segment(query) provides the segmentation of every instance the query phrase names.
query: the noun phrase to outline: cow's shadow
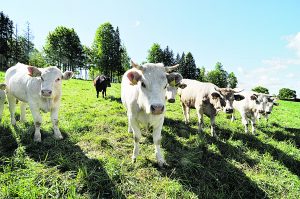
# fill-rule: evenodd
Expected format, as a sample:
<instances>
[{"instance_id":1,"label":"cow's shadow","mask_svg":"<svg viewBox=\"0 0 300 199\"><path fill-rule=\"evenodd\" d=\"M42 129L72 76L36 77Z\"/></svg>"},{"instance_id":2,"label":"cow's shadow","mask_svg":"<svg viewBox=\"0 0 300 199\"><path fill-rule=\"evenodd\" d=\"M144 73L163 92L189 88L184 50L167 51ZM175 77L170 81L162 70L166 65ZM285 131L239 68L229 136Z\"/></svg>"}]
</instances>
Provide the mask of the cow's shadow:
<instances>
[{"instance_id":1,"label":"cow's shadow","mask_svg":"<svg viewBox=\"0 0 300 199\"><path fill-rule=\"evenodd\" d=\"M18 144L9 125L1 124L0 125L0 157L9 157L13 156L13 155L15 151L18 147ZM1 161L0 163L1 165Z\"/></svg>"},{"instance_id":2,"label":"cow's shadow","mask_svg":"<svg viewBox=\"0 0 300 199\"><path fill-rule=\"evenodd\" d=\"M162 147L166 150L165 155L169 167L160 170L164 175L177 180L188 190L193 192L200 198L267 198L267 193L260 189L257 184L248 177L239 169L231 164L228 159L252 166L256 164L256 161L248 157L238 148L214 138L205 133L199 134L197 140L202 140L197 143L193 141L190 145L179 142L176 133L179 131L177 125L186 125L182 122L178 124L178 120L167 119L166 126L171 129L171 133L164 131L161 133L163 134ZM218 148L217 153L208 148L208 143L212 143ZM197 137L197 129L190 128L192 134ZM226 132L226 134L231 134L231 132Z\"/></svg>"},{"instance_id":3,"label":"cow's shadow","mask_svg":"<svg viewBox=\"0 0 300 199\"><path fill-rule=\"evenodd\" d=\"M64 138L63 140L54 140L52 132L41 131L42 135L42 142L38 143L34 142L33 139L34 127L29 129L28 133L26 133L21 136L21 141L22 145L26 146L26 153L33 159L38 162L57 168L62 172L72 171L75 176L82 169L85 173L84 178L81 182L80 187L77 187L76 191L80 194L84 194L88 193L90 198L125 198L121 191L117 189L113 182L108 175L102 162L96 159L90 158L86 155L78 145L70 139L66 133L62 131ZM118 181L118 179L114 179L114 180Z\"/></svg>"}]
</instances>

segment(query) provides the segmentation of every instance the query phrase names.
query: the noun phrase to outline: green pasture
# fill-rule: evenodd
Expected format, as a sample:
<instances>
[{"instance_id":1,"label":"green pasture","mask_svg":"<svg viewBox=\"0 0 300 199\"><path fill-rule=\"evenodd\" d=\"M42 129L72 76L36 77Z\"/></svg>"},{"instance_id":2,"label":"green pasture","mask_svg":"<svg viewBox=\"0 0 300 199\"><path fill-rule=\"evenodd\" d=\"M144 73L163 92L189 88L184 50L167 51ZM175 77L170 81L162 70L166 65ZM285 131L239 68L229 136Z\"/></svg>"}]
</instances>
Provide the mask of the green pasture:
<instances>
[{"instance_id":1,"label":"green pasture","mask_svg":"<svg viewBox=\"0 0 300 199\"><path fill-rule=\"evenodd\" d=\"M42 143L33 142L34 127L32 117L29 109L27 109L27 123L17 122L16 126L11 126L7 102L0 128L0 198L142 198L284 198L300 198L300 103L280 101L280 106L275 107L268 124L263 120L259 121L257 127L257 136L245 134L238 113L236 122L231 122L228 116L222 113L216 117L217 132L219 139L210 137L209 119L205 117L205 126L203 134L197 134L197 119L195 111L191 110L191 124L187 126L183 121L183 117L178 97L175 104L167 104L167 111L162 134L162 147L165 158L169 166L164 168L159 168L156 162L151 134L144 133L140 146L140 155L135 164L131 163L131 156L133 148L132 134L127 132L127 119L125 110L120 101L120 84L112 83L112 87L107 89L107 97L97 99L92 81L74 80L63 81L63 94L59 117L59 127L65 139L58 141L54 139L49 113L43 113L42 136ZM4 73L0 72L0 83L4 81ZM18 105L16 114L18 120L20 111Z\"/></svg>"}]
</instances>

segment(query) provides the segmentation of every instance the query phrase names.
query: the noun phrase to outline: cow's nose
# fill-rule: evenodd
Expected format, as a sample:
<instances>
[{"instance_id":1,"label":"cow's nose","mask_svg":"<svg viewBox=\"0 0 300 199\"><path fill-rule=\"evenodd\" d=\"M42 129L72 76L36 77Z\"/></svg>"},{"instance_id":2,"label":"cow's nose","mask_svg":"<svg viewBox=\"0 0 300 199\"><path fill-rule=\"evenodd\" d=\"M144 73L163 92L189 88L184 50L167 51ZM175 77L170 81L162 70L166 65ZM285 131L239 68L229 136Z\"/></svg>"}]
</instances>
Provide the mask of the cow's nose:
<instances>
[{"instance_id":1,"label":"cow's nose","mask_svg":"<svg viewBox=\"0 0 300 199\"><path fill-rule=\"evenodd\" d=\"M160 104L153 104L149 107L151 108L151 113L155 115L162 114L164 110L164 105Z\"/></svg>"},{"instance_id":2,"label":"cow's nose","mask_svg":"<svg viewBox=\"0 0 300 199\"><path fill-rule=\"evenodd\" d=\"M268 111L267 113L266 111L266 114L270 114L272 113Z\"/></svg>"},{"instance_id":3,"label":"cow's nose","mask_svg":"<svg viewBox=\"0 0 300 199\"><path fill-rule=\"evenodd\" d=\"M52 92L51 90L42 90L41 93L43 96L51 96Z\"/></svg>"},{"instance_id":4,"label":"cow's nose","mask_svg":"<svg viewBox=\"0 0 300 199\"><path fill-rule=\"evenodd\" d=\"M168 99L169 104L170 103L174 103L175 101L175 99Z\"/></svg>"},{"instance_id":5,"label":"cow's nose","mask_svg":"<svg viewBox=\"0 0 300 199\"><path fill-rule=\"evenodd\" d=\"M229 108L228 108L224 111L229 114L233 113L233 109Z\"/></svg>"},{"instance_id":6,"label":"cow's nose","mask_svg":"<svg viewBox=\"0 0 300 199\"><path fill-rule=\"evenodd\" d=\"M263 110L259 110L259 113L263 114L265 112Z\"/></svg>"}]
</instances>

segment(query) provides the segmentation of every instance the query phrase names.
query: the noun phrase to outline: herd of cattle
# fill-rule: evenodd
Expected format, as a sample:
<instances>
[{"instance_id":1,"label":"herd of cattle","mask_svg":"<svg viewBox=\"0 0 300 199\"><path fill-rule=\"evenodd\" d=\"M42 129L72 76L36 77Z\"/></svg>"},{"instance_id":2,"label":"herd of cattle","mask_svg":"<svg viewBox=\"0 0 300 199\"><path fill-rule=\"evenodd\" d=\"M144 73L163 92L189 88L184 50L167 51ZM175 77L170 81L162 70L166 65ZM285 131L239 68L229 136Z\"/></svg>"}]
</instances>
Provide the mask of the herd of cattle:
<instances>
[{"instance_id":1,"label":"herd of cattle","mask_svg":"<svg viewBox=\"0 0 300 199\"><path fill-rule=\"evenodd\" d=\"M160 145L161 141L161 132L164 120L166 101L174 103L177 92L181 102L185 123L189 123L189 114L191 108L195 108L198 118L198 131L201 132L203 127L203 113L210 118L211 128L211 135L217 137L215 131L215 118L218 112L222 110L228 114L232 114L232 120L234 120L234 110L240 112L246 134L248 131L248 124L250 121L252 128L252 134L255 134L255 124L256 120L263 116L267 119L271 113L272 107L278 105L275 101L274 97L264 94L228 88L220 88L211 83L204 82L200 82L196 80L184 79L179 73L173 72L177 69L178 65L166 67L162 64L147 63L141 66L131 61L132 69L126 71L122 78L121 87L121 99L127 111L128 121L128 132L133 132L134 142L134 146L132 158L135 162L139 152L139 142L141 138L141 127L144 127L148 132L152 132L155 148L155 152L158 164L162 166L166 163L161 153ZM5 78L5 84L0 84L0 122L1 120L5 100L7 95L12 126L16 124L15 115L16 100L19 100L21 108L20 121L25 121L25 111L28 104L32 114L35 126L34 141L41 142L41 138L40 127L42 123L42 118L40 114L40 110L50 113L54 131L54 137L61 140L63 137L58 127L58 114L61 98L62 80L67 80L71 78L73 74L70 70L63 73L56 67L39 68L18 63L6 71ZM99 93L102 91L102 96L106 97L106 88L110 86L110 79L102 75L97 77L94 81L98 99Z\"/></svg>"}]
</instances>

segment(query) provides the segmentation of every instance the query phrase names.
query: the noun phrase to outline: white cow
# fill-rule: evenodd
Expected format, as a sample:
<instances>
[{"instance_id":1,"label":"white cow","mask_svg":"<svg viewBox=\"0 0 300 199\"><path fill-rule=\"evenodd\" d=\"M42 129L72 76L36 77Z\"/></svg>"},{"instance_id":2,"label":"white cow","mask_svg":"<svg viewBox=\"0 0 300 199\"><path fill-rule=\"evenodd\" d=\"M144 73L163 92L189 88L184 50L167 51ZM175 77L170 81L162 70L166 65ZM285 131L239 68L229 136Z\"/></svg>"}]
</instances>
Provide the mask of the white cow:
<instances>
[{"instance_id":1,"label":"white cow","mask_svg":"<svg viewBox=\"0 0 300 199\"><path fill-rule=\"evenodd\" d=\"M278 106L280 105L276 102L276 98L272 96L268 96L267 100L268 98L268 100L265 107L265 113L263 114L257 114L257 119L259 119L263 116L266 120L268 122L269 117L273 109L273 106Z\"/></svg>"},{"instance_id":2,"label":"white cow","mask_svg":"<svg viewBox=\"0 0 300 199\"><path fill-rule=\"evenodd\" d=\"M35 130L34 141L41 142L40 126L42 122L42 118L40 114L40 110L46 112L50 112L54 131L54 137L57 139L62 139L63 137L58 127L58 114L61 98L61 92L62 80L67 80L71 78L74 72L68 71L63 73L56 67L39 68L18 63L7 70L5 75L5 79L7 87L7 96L9 104L9 109L11 116L11 124L16 125L15 114L16 98L21 102L21 111L20 120L25 122L25 117L26 103L28 103L34 120Z\"/></svg>"},{"instance_id":3,"label":"white cow","mask_svg":"<svg viewBox=\"0 0 300 199\"><path fill-rule=\"evenodd\" d=\"M219 111L224 110L224 112L229 114L233 112L233 108L232 105L234 100L241 100L244 98L243 95L235 94L241 92L230 88L219 88L215 85L211 83L205 82L200 82L196 80L184 79L181 82L187 85L185 89L179 89L178 94L179 94L185 121L186 124L189 123L189 118L190 108L195 108L197 113L198 119L198 131L201 132L203 124L203 114L207 115L210 119L211 125L211 136L217 137L215 133L215 117Z\"/></svg>"},{"instance_id":4,"label":"white cow","mask_svg":"<svg viewBox=\"0 0 300 199\"><path fill-rule=\"evenodd\" d=\"M252 122L251 123L252 129L252 134L255 135L255 131L256 121L258 115L265 115L266 113L266 109L268 101L268 95L258 93L251 91L243 91L241 94L245 96L245 99L244 99L240 101L235 101L233 104L234 109L239 111L240 115L241 113L242 122L245 128L245 133L248 133L248 121ZM233 113L232 115L232 121L235 119Z\"/></svg>"},{"instance_id":5,"label":"white cow","mask_svg":"<svg viewBox=\"0 0 300 199\"><path fill-rule=\"evenodd\" d=\"M0 84L0 123L2 119L2 115L4 107L5 100L6 98L5 91L4 91L6 87L6 84Z\"/></svg>"},{"instance_id":6,"label":"white cow","mask_svg":"<svg viewBox=\"0 0 300 199\"><path fill-rule=\"evenodd\" d=\"M141 127L145 127L149 131L153 133L153 140L155 147L156 156L159 166L164 166L165 161L161 153L160 145L161 139L161 132L164 120L165 108L165 101L166 89L169 83L175 79L171 74L166 73L175 69L178 65L171 67L164 67L163 64L159 64L147 63L141 66L131 61L133 68L127 71L123 76L121 86L121 96L122 102L127 109L128 123L128 132L133 132L134 140L134 146L132 158L133 162L135 162L139 152L139 143L141 136Z\"/></svg>"}]
</instances>

